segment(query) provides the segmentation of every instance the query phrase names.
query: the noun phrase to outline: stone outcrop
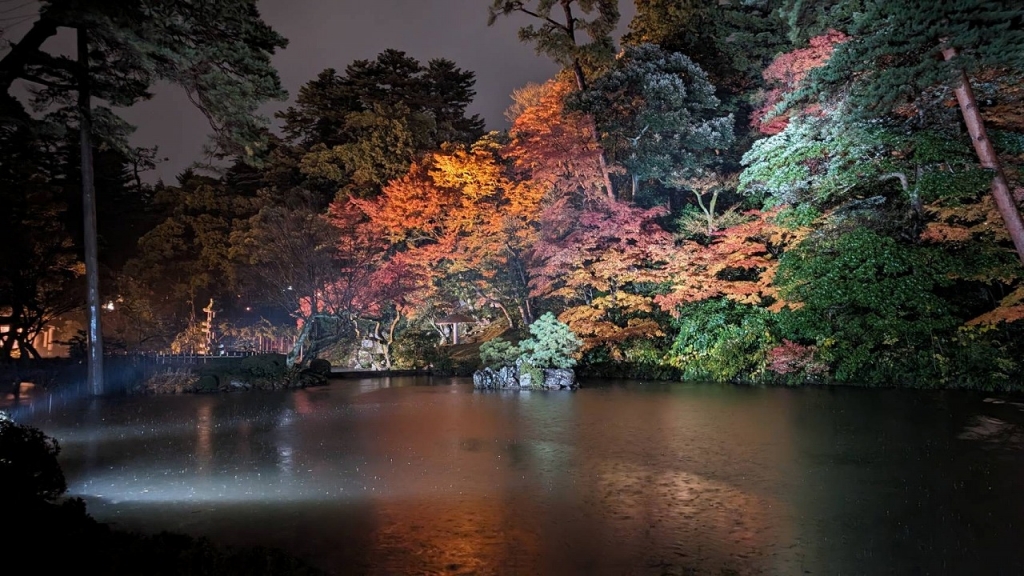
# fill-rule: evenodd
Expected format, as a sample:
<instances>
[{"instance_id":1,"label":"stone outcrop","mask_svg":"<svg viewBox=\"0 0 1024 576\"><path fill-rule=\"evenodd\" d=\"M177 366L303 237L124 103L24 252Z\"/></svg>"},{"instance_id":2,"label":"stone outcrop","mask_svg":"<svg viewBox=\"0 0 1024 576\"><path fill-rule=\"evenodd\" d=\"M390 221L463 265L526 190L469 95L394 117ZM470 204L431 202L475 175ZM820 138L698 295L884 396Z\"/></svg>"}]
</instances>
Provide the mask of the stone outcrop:
<instances>
[{"instance_id":1,"label":"stone outcrop","mask_svg":"<svg viewBox=\"0 0 1024 576\"><path fill-rule=\"evenodd\" d=\"M490 368L486 368L476 371L473 375L474 388L485 390L575 390L580 386L575 378L575 373L570 369L537 369L523 365L519 362L514 366L504 366L497 370Z\"/></svg>"}]
</instances>

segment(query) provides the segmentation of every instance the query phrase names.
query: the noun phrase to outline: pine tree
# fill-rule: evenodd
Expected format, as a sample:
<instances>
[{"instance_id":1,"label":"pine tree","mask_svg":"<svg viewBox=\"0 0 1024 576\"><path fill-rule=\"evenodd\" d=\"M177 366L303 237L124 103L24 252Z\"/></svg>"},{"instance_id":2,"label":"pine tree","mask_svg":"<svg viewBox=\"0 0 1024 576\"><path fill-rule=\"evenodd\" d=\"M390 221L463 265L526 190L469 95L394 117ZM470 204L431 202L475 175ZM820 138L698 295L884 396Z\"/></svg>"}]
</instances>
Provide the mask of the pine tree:
<instances>
[{"instance_id":1,"label":"pine tree","mask_svg":"<svg viewBox=\"0 0 1024 576\"><path fill-rule=\"evenodd\" d=\"M619 20L618 0L537 0L535 6L531 0L494 0L489 12L488 25L493 25L498 16L507 16L520 13L542 22L539 27L531 25L520 28L519 37L523 43L533 43L538 53L546 56L572 72L579 91L588 89L588 77L597 74L611 63L615 50L612 35ZM616 197L605 155L601 152L599 159L606 192L610 198ZM557 9L561 10L561 19L552 13ZM588 20L579 14L586 15L595 14ZM584 41L581 34L586 34L590 41Z\"/></svg>"},{"instance_id":2,"label":"pine tree","mask_svg":"<svg viewBox=\"0 0 1024 576\"><path fill-rule=\"evenodd\" d=\"M121 2L98 0L50 0L41 3L38 20L0 61L0 121L30 122L20 102L8 93L15 80L27 81L40 89L33 96L33 105L45 109L53 106L76 107L80 143L87 296L87 329L89 336L89 387L95 395L103 392L95 195L93 165L94 97L116 106L126 106L150 96L149 88L158 81L167 81L184 88L191 101L206 115L215 133L211 153L233 154L256 162L266 137L266 120L256 112L262 103L285 95L269 57L287 42L261 20L254 0L132 0ZM43 49L44 43L64 27L77 32L77 58L50 54ZM114 118L114 114L104 111L105 117Z\"/></svg>"},{"instance_id":3,"label":"pine tree","mask_svg":"<svg viewBox=\"0 0 1024 576\"><path fill-rule=\"evenodd\" d=\"M852 119L883 117L905 107L925 108L922 96L938 88L952 89L982 167L993 172L991 191L1020 258L1024 263L1024 224L993 146L986 133L985 125L974 96L970 78L981 72L996 69L1024 70L1024 29L1019 3L1013 0L908 0L897 2L882 0L832 0L814 11L799 0L790 0L787 7L795 25L807 29L834 27L851 36L851 40L838 45L828 63L810 74L805 87L789 99L790 103L815 98L820 94L843 96ZM797 28L794 37L803 34Z\"/></svg>"},{"instance_id":4,"label":"pine tree","mask_svg":"<svg viewBox=\"0 0 1024 576\"><path fill-rule=\"evenodd\" d=\"M714 163L716 155L729 148L733 140L733 120L731 115L720 115L718 111L719 101L714 94L715 90L703 70L685 55L665 51L652 43L627 47L617 59L613 68L593 82L591 88L580 94L575 103L580 109L593 115L603 136L602 143L627 170L632 180L632 196L636 199L641 182L652 179L666 184L669 179L687 177Z\"/></svg>"}]
</instances>

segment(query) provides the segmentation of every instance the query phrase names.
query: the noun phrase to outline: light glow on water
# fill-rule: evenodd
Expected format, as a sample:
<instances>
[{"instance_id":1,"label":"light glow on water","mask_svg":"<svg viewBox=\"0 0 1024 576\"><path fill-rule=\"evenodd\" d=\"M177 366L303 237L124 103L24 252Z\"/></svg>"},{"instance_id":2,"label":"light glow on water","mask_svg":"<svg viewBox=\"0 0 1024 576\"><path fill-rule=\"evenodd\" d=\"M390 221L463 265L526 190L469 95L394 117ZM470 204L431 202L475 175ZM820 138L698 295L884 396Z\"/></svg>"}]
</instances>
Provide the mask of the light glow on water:
<instances>
[{"instance_id":1,"label":"light glow on water","mask_svg":"<svg viewBox=\"0 0 1024 576\"><path fill-rule=\"evenodd\" d=\"M629 383L588 388L575 393L478 393L464 382L392 379L337 382L326 388L286 392L160 397L86 399L49 410L22 410L30 423L59 438L70 494L83 497L97 519L144 531L179 530L232 544L266 544L285 548L330 571L377 574L426 573L618 574L709 573L757 574L1024 571L1024 556L1007 527L1024 523L1024 502L1018 488L1024 465L1016 443L1024 410L1009 402L988 402L979 397L870 390L793 390ZM993 526L981 539L971 526Z\"/></svg>"}]
</instances>

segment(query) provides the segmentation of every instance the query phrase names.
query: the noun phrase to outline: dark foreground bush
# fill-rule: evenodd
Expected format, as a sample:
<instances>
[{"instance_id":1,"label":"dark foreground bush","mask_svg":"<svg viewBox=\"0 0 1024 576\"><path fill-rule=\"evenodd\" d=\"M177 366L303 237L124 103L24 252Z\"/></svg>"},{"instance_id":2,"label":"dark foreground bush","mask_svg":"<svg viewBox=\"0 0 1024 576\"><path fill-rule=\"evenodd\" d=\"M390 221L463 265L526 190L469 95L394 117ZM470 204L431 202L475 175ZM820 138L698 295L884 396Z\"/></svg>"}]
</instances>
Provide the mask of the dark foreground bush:
<instances>
[{"instance_id":1,"label":"dark foreground bush","mask_svg":"<svg viewBox=\"0 0 1024 576\"><path fill-rule=\"evenodd\" d=\"M3 562L16 573L35 574L173 575L313 575L322 573L300 560L273 549L222 547L205 539L165 532L151 536L113 530L88 516L83 500L77 499L59 500L65 490L63 475L56 463L59 445L36 429L18 425L4 418L0 412L0 480L5 502L0 520L0 540L6 553Z\"/></svg>"}]
</instances>

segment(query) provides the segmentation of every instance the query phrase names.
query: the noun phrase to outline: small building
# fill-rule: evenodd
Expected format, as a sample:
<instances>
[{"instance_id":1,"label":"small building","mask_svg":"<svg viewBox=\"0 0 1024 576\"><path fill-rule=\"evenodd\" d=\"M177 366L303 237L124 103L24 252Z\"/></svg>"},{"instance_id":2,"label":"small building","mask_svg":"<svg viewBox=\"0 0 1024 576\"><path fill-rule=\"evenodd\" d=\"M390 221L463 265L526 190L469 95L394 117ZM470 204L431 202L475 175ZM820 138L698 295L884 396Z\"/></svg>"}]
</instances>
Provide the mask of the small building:
<instances>
[{"instance_id":1,"label":"small building","mask_svg":"<svg viewBox=\"0 0 1024 576\"><path fill-rule=\"evenodd\" d=\"M474 318L465 314L455 313L438 320L436 324L442 328L442 334L444 334L444 326L450 326L450 335L445 337L444 344L455 345L459 345L460 326L464 324L476 324L479 322Z\"/></svg>"}]
</instances>

